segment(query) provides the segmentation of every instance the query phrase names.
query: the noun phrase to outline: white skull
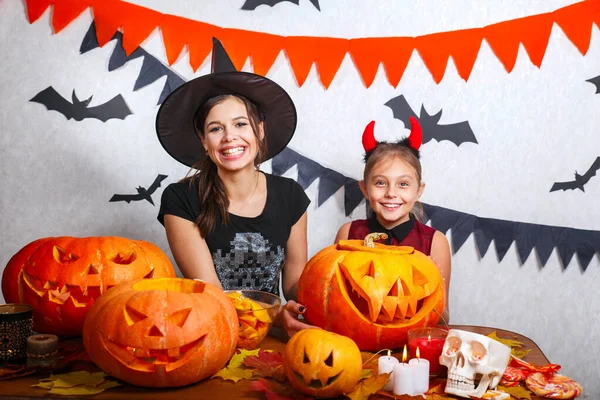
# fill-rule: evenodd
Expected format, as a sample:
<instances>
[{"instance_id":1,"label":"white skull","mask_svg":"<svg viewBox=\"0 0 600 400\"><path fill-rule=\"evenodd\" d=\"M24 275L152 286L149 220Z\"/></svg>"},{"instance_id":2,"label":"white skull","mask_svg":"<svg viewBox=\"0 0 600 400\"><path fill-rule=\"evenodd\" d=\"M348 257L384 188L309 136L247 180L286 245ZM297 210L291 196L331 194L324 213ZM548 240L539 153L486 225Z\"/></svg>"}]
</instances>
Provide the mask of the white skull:
<instances>
[{"instance_id":1,"label":"white skull","mask_svg":"<svg viewBox=\"0 0 600 400\"><path fill-rule=\"evenodd\" d=\"M504 373L510 359L510 348L503 344L486 336L462 330L451 329L448 333L439 361L448 368L448 374L445 392L467 398L471 396L481 398L488 388L495 389Z\"/></svg>"}]
</instances>

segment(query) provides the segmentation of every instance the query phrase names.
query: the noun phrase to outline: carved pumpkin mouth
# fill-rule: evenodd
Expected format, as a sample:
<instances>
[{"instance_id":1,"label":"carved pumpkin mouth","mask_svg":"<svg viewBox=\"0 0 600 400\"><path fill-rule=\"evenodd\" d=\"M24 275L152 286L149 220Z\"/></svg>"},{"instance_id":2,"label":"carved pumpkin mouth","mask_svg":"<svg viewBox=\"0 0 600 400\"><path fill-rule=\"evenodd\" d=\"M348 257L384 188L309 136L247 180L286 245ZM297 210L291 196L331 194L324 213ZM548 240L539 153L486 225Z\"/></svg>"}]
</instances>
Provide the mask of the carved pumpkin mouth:
<instances>
[{"instance_id":1,"label":"carved pumpkin mouth","mask_svg":"<svg viewBox=\"0 0 600 400\"><path fill-rule=\"evenodd\" d=\"M328 380L324 383L318 379L313 379L308 383L305 382L303 376L299 373L294 370L293 371L294 375L297 380L302 383L303 383L307 386L314 389L322 389L327 387L334 383L337 380L341 374L341 372L327 379Z\"/></svg>"},{"instance_id":2,"label":"carved pumpkin mouth","mask_svg":"<svg viewBox=\"0 0 600 400\"><path fill-rule=\"evenodd\" d=\"M402 277L397 274L390 274L386 266L381 267L372 261L357 267L349 267L342 261L337 267L336 275L343 295L361 317L372 323L388 326L399 326L409 323L415 318L421 316L419 310L423 309L424 303L433 290L422 287L428 280L419 270L413 267L409 267L409 273L404 273Z\"/></svg>"},{"instance_id":3,"label":"carved pumpkin mouth","mask_svg":"<svg viewBox=\"0 0 600 400\"><path fill-rule=\"evenodd\" d=\"M187 362L199 349L203 344L206 334L197 339L183 346L166 349L141 349L117 343L108 339L102 334L100 336L102 343L105 348L115 359L119 360L130 368L144 372L152 372L163 369L168 372L176 369Z\"/></svg>"}]
</instances>

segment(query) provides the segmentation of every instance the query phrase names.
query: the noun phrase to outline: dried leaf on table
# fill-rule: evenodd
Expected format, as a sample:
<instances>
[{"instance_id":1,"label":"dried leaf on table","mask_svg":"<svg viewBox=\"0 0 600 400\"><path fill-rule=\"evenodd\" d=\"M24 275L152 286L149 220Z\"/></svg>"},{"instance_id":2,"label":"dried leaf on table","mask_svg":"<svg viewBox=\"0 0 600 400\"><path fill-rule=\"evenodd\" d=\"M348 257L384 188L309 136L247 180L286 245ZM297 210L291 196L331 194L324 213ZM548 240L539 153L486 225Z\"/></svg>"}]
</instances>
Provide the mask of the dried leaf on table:
<instances>
[{"instance_id":1,"label":"dried leaf on table","mask_svg":"<svg viewBox=\"0 0 600 400\"><path fill-rule=\"evenodd\" d=\"M21 365L5 365L4 367L0 367L0 380L6 380L20 377L32 374L36 372L36 368L32 368Z\"/></svg>"},{"instance_id":2,"label":"dried leaf on table","mask_svg":"<svg viewBox=\"0 0 600 400\"><path fill-rule=\"evenodd\" d=\"M513 357L521 358L521 359L525 357L531 350L529 349L519 349L511 348L511 355L515 356Z\"/></svg>"},{"instance_id":3,"label":"dried leaf on table","mask_svg":"<svg viewBox=\"0 0 600 400\"><path fill-rule=\"evenodd\" d=\"M531 392L527 389L521 386L510 387L498 385L497 390L503 391L511 395L512 398L518 399L522 399L531 400L531 398L532 392Z\"/></svg>"},{"instance_id":4,"label":"dried leaf on table","mask_svg":"<svg viewBox=\"0 0 600 400\"><path fill-rule=\"evenodd\" d=\"M361 374L359 378L359 381L364 379L369 378L374 374L374 371L371 369L363 369L362 371L361 369Z\"/></svg>"},{"instance_id":5,"label":"dried leaf on table","mask_svg":"<svg viewBox=\"0 0 600 400\"><path fill-rule=\"evenodd\" d=\"M285 380L285 375L283 365L283 357L281 353L277 351L266 351L261 349L257 355L248 356L243 360L243 365L254 369L253 374L254 376L271 377L279 381Z\"/></svg>"},{"instance_id":6,"label":"dried leaf on table","mask_svg":"<svg viewBox=\"0 0 600 400\"><path fill-rule=\"evenodd\" d=\"M375 375L363 380L359 381L357 385L355 386L353 391L344 395L353 400L367 400L370 395L375 393L382 389L386 384L391 373L385 373L383 374Z\"/></svg>"},{"instance_id":7,"label":"dried leaf on table","mask_svg":"<svg viewBox=\"0 0 600 400\"><path fill-rule=\"evenodd\" d=\"M378 367L378 357L375 356L375 354L368 352L361 352L362 361L363 365L363 369L372 369L376 371Z\"/></svg>"},{"instance_id":8,"label":"dried leaf on table","mask_svg":"<svg viewBox=\"0 0 600 400\"><path fill-rule=\"evenodd\" d=\"M92 373L80 371L56 375L52 375L48 378L42 379L36 384L31 386L45 389L49 389L49 393L63 395L91 395L99 393L107 389L120 385L119 382L106 380L106 374L102 372Z\"/></svg>"},{"instance_id":9,"label":"dried leaf on table","mask_svg":"<svg viewBox=\"0 0 600 400\"><path fill-rule=\"evenodd\" d=\"M103 391L120 385L118 382L112 381L104 381L104 382L95 386L88 386L86 385L82 386L78 386L67 388L55 387L51 389L48 393L54 394L67 395L90 395L97 394Z\"/></svg>"},{"instance_id":10,"label":"dried leaf on table","mask_svg":"<svg viewBox=\"0 0 600 400\"><path fill-rule=\"evenodd\" d=\"M497 335L496 331L494 331L488 335L486 335L490 338L502 343L511 348L516 347L522 347L523 343L517 340L511 339L499 338Z\"/></svg>"},{"instance_id":11,"label":"dried leaf on table","mask_svg":"<svg viewBox=\"0 0 600 400\"><path fill-rule=\"evenodd\" d=\"M227 366L214 374L211 378L219 377L225 380L231 380L236 382L242 379L250 379L253 375L253 370L243 365L245 357L258 355L260 349L250 350L238 349L231 359Z\"/></svg>"},{"instance_id":12,"label":"dried leaf on table","mask_svg":"<svg viewBox=\"0 0 600 400\"><path fill-rule=\"evenodd\" d=\"M444 382L440 382L430 387L426 394L444 394L445 392L445 384Z\"/></svg>"},{"instance_id":13,"label":"dried leaf on table","mask_svg":"<svg viewBox=\"0 0 600 400\"><path fill-rule=\"evenodd\" d=\"M250 383L251 390L265 393L266 400L304 400L310 399L310 397L306 397L300 394L289 386L274 382L261 378Z\"/></svg>"}]
</instances>

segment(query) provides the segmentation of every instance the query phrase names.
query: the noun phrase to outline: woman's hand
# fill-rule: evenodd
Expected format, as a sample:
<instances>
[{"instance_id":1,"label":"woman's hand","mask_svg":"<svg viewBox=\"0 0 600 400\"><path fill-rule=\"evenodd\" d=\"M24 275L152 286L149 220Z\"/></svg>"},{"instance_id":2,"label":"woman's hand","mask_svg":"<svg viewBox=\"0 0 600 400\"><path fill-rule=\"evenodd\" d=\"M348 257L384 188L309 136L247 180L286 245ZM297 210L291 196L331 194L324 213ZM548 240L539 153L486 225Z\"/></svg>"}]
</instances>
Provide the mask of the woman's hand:
<instances>
[{"instance_id":1,"label":"woman's hand","mask_svg":"<svg viewBox=\"0 0 600 400\"><path fill-rule=\"evenodd\" d=\"M279 323L278 325L282 327L290 337L297 332L303 329L315 328L320 329L320 328L304 323L298 320L298 316L306 311L306 307L300 304L293 300L289 300L281 309L278 316Z\"/></svg>"}]
</instances>

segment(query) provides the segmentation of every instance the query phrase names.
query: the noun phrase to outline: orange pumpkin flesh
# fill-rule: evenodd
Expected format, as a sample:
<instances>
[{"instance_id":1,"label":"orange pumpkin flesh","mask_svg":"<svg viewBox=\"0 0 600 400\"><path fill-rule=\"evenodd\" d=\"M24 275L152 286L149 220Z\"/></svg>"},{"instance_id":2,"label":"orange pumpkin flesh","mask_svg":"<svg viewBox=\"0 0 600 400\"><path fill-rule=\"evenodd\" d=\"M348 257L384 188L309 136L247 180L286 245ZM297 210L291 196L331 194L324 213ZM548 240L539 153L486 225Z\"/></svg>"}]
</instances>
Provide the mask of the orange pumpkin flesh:
<instances>
[{"instance_id":1,"label":"orange pumpkin flesh","mask_svg":"<svg viewBox=\"0 0 600 400\"><path fill-rule=\"evenodd\" d=\"M59 237L39 239L25 246L10 259L3 272L2 285L3 294L7 302L30 304L34 309L33 318L35 331L60 335L81 335L84 320L89 310L97 298L109 288L123 282L142 278L165 277L175 277L175 270L167 257L157 246L145 241L136 241L119 237L92 237L86 238Z\"/></svg>"},{"instance_id":2,"label":"orange pumpkin flesh","mask_svg":"<svg viewBox=\"0 0 600 400\"><path fill-rule=\"evenodd\" d=\"M354 340L361 350L375 351L385 348L397 348L405 344L408 330L414 327L436 325L444 308L445 289L439 270L430 258L410 247L388 246L376 243L372 249L359 240L347 240L323 249L312 258L304 269L298 285L298 301L308 307L304 316L310 324L347 336Z\"/></svg>"},{"instance_id":3,"label":"orange pumpkin flesh","mask_svg":"<svg viewBox=\"0 0 600 400\"><path fill-rule=\"evenodd\" d=\"M355 343L347 337L323 330L317 329L307 329L294 334L288 342L284 351L284 370L290 384L302 393L312 396L323 398L332 398L351 391L359 380L362 368L362 359L360 351Z\"/></svg>"},{"instance_id":4,"label":"orange pumpkin flesh","mask_svg":"<svg viewBox=\"0 0 600 400\"><path fill-rule=\"evenodd\" d=\"M83 334L84 345L92 361L108 374L134 385L154 387L177 387L197 382L212 375L225 366L234 353L238 338L238 321L235 308L223 291L208 283L180 278L161 278L125 283L114 287L99 298L86 318Z\"/></svg>"}]
</instances>

